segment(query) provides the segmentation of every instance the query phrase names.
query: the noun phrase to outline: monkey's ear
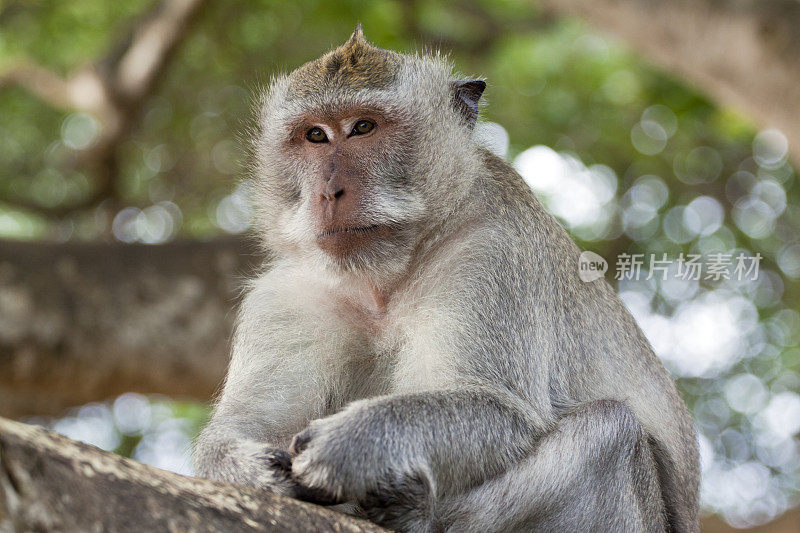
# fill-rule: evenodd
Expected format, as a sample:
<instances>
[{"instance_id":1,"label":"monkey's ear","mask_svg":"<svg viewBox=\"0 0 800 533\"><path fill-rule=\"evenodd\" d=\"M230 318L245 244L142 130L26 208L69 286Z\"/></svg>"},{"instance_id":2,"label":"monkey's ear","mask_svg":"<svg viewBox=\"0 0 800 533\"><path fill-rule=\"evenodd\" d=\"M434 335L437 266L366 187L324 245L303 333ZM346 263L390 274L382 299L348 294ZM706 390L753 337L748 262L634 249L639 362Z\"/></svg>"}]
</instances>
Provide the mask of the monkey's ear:
<instances>
[{"instance_id":1,"label":"monkey's ear","mask_svg":"<svg viewBox=\"0 0 800 533\"><path fill-rule=\"evenodd\" d=\"M481 96L486 87L485 81L477 79L476 80L458 81L451 82L451 86L453 94L453 103L456 109L464 118L469 128L473 128L477 120L479 112L479 108L478 103Z\"/></svg>"}]
</instances>

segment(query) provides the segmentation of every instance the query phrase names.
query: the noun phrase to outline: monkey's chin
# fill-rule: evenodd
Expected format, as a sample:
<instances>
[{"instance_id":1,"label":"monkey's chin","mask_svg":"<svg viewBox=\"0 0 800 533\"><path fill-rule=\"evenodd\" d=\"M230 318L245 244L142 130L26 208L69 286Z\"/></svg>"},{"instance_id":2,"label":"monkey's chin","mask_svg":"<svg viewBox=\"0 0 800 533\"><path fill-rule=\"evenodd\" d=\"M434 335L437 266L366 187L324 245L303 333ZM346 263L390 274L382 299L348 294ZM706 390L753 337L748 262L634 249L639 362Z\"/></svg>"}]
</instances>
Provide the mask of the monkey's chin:
<instances>
[{"instance_id":1,"label":"monkey's chin","mask_svg":"<svg viewBox=\"0 0 800 533\"><path fill-rule=\"evenodd\" d=\"M395 227L372 225L371 226L353 227L320 233L317 237L317 245L331 261L330 265L340 272L366 276L376 282L384 281L402 274L408 262L408 237L407 232Z\"/></svg>"}]
</instances>

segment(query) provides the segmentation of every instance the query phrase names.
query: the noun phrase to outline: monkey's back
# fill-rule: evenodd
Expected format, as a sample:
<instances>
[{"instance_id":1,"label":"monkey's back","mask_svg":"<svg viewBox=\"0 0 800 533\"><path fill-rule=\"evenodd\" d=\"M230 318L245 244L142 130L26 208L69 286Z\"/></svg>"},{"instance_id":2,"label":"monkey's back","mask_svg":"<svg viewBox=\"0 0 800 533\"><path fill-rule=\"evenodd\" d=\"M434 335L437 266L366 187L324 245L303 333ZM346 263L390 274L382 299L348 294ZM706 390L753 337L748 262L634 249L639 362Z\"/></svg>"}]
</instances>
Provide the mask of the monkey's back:
<instances>
[{"instance_id":1,"label":"monkey's back","mask_svg":"<svg viewBox=\"0 0 800 533\"><path fill-rule=\"evenodd\" d=\"M685 507L691 517L697 517L699 454L692 421L674 383L631 314L611 286L603 279L585 283L578 275L579 250L563 227L544 208L521 177L507 163L486 151L483 155L484 167L475 188L481 192L472 204L473 216L485 229L481 244L482 254L474 254L470 259L484 263L473 270L489 269L502 275L494 276L495 296L496 319L501 325L497 333L508 338L499 344L522 351L529 366L508 368L507 381L521 388L530 383L534 391L520 391L534 399L546 380L547 396L556 417L582 403L605 399L621 400L634 412L650 437L663 478L668 506Z\"/></svg>"}]
</instances>

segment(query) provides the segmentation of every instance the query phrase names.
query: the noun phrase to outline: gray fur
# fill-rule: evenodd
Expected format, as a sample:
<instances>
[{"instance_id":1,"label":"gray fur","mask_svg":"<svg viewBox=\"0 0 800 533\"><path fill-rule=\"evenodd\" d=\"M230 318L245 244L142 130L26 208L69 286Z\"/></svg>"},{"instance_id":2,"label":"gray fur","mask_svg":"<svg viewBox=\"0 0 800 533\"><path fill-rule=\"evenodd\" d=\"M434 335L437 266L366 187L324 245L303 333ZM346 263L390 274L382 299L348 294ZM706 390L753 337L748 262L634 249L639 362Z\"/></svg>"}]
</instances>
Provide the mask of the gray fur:
<instances>
[{"instance_id":1,"label":"gray fur","mask_svg":"<svg viewBox=\"0 0 800 533\"><path fill-rule=\"evenodd\" d=\"M691 420L677 390L628 311L604 279L585 284L578 278L578 248L510 166L480 147L453 101L451 68L439 58L395 54L383 63L362 36L345 44L347 53L369 58L369 69L358 69L357 59L343 63L358 74L357 86L348 86L343 76L321 76L311 65L275 81L263 99L254 141L253 198L262 239L275 256L271 269L252 281L240 311L229 372L213 417L197 441L195 457L197 474L309 499L355 503L371 519L402 531L581 531L698 531L698 450ZM373 201L362 207L362 219L392 225L400 236L350 260L335 260L318 250L308 215L310 175L319 169L290 151L284 138L302 113L363 105L397 116L401 132L370 164ZM361 75L385 63L393 70L370 83ZM289 474L285 453L294 435L293 457ZM385 295L385 306L375 305L374 293Z\"/></svg>"}]
</instances>

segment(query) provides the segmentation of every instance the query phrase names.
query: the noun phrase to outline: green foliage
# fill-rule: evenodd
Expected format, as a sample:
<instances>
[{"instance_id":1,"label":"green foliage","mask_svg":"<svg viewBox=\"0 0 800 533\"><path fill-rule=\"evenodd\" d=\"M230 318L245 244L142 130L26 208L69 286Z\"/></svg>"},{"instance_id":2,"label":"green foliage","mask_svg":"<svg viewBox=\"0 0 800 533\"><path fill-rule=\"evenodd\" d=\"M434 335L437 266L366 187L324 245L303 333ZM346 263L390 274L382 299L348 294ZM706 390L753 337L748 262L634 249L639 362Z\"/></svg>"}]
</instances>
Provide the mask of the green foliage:
<instances>
[{"instance_id":1,"label":"green foliage","mask_svg":"<svg viewBox=\"0 0 800 533\"><path fill-rule=\"evenodd\" d=\"M702 281L688 293L676 295L662 282L620 285L650 335L662 324L711 315L710 325L724 323L727 312L736 330L727 332L737 344L726 361L707 368L665 357L697 419L706 461L705 504L739 525L765 520L798 501L798 431L782 434L781 421L800 406L800 318L797 312L800 251L796 235L800 222L795 171L783 155L767 162L759 159L764 139L748 121L730 109L721 108L689 86L641 61L633 52L571 20L550 21L530 2L519 0L455 2L237 0L211 3L152 94L138 111L138 125L118 148L120 207L136 207L115 215L118 221L132 216L171 221L161 233L116 234L126 239L158 242L178 236L200 238L243 229L235 187L241 173L242 151L236 139L249 120L250 95L273 74L290 70L345 40L359 20L368 38L380 46L406 51L429 49L442 42L458 71L487 77L485 119L504 125L510 136L512 159L534 145L547 145L588 171L599 172L613 189L609 224L583 228L561 217L580 243L612 261L618 253L669 253L743 250L764 255L760 283L742 286ZM92 117L53 109L18 88L0 88L0 237L92 239L107 235L110 222L101 209L84 209L55 222L14 205L18 201L33 202L45 208L76 204L98 188L89 171L64 165L75 155L74 147L97 135ZM34 61L64 76L102 57L152 1L108 2L97 0L58 2L41 0L0 3L0 72L21 60ZM685 209L698 197L708 197L704 209L722 207L721 224L708 234L689 232ZM121 454L145 454L155 439L139 429L107 442ZM207 412L196 405L175 403L168 408L186 435L197 431ZM665 193L644 219L637 219L646 205L640 194L655 194ZM160 414L148 422L154 428L164 424ZM108 420L90 408L87 416ZM543 201L553 208L553 199L543 193Z\"/></svg>"}]
</instances>

